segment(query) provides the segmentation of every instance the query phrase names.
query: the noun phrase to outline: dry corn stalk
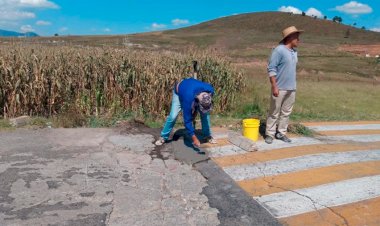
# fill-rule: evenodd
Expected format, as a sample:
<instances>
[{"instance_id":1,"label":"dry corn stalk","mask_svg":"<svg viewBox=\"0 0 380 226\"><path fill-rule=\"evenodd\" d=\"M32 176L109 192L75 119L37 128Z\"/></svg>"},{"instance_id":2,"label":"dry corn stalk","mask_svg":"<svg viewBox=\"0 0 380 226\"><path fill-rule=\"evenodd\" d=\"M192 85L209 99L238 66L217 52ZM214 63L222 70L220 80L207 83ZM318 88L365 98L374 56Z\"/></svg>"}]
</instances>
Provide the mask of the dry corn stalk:
<instances>
[{"instance_id":1,"label":"dry corn stalk","mask_svg":"<svg viewBox=\"0 0 380 226\"><path fill-rule=\"evenodd\" d=\"M158 117L164 117L168 112L170 105L171 94L174 82L190 75L191 63L193 59L197 59L201 64L202 72L198 79L211 83L216 90L214 111L221 112L229 109L237 93L243 85L243 76L222 57L210 52L193 52L184 54L165 51L158 52L138 51L126 49L102 48L93 47L89 48L28 45L18 45L0 46L0 114L4 117L13 117L21 115L40 116L52 116L60 113L70 106L87 116L105 113L113 114L123 111L133 111L143 115L148 115Z\"/></svg>"}]
</instances>

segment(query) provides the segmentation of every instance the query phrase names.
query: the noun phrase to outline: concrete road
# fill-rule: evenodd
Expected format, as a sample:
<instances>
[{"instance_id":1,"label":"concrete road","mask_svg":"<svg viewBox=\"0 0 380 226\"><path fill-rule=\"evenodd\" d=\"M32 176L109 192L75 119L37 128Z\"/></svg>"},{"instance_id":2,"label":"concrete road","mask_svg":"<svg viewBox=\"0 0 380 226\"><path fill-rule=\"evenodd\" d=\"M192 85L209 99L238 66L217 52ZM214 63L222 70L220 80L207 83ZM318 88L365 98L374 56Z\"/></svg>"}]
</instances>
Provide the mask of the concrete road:
<instances>
[{"instance_id":1,"label":"concrete road","mask_svg":"<svg viewBox=\"0 0 380 226\"><path fill-rule=\"evenodd\" d=\"M0 225L92 225L216 225L220 224L218 217L218 209L210 207L208 197L201 193L207 185L206 179L197 171L190 166L177 161L172 158L169 148L157 149L153 146L154 137L150 134L135 128L124 128L122 129L52 129L32 130L20 129L9 132L0 132Z\"/></svg>"},{"instance_id":2,"label":"concrete road","mask_svg":"<svg viewBox=\"0 0 380 226\"><path fill-rule=\"evenodd\" d=\"M318 132L319 136L314 138L300 137L292 137L293 142L289 144L280 141L276 141L270 145L261 140L257 144L260 151L248 153L223 141L223 137L219 141L220 145L208 148L210 155L217 165L239 185L245 191L274 217L286 225L302 226L319 225L323 226L334 225L360 225L375 226L380 225L380 122L336 122L332 123L310 123L304 124Z\"/></svg>"}]
</instances>

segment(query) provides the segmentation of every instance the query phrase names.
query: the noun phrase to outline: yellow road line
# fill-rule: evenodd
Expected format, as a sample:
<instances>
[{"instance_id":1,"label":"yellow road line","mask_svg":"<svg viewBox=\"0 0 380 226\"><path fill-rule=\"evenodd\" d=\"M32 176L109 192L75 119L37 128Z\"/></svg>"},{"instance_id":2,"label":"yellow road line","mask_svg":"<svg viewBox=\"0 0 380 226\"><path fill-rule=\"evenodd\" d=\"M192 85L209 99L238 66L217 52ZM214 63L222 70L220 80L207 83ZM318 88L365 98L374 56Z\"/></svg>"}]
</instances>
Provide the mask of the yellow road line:
<instances>
[{"instance_id":1,"label":"yellow road line","mask_svg":"<svg viewBox=\"0 0 380 226\"><path fill-rule=\"evenodd\" d=\"M368 162L365 162L346 164L307 170L284 174L275 176L271 176L249 180L239 181L238 183L245 191L253 196L260 196L280 192L316 186L329 183L345 180L369 176L380 175L380 161L372 161Z\"/></svg>"},{"instance_id":2,"label":"yellow road line","mask_svg":"<svg viewBox=\"0 0 380 226\"><path fill-rule=\"evenodd\" d=\"M344 152L360 150L370 150L380 148L380 142L372 142L374 143L358 144L329 144L313 145L301 146L279 149L263 152L250 152L245 154L239 155L219 157L212 159L221 167L227 167L236 165L247 164L252 164L254 163L295 157L306 155L322 153L340 152Z\"/></svg>"},{"instance_id":3,"label":"yellow road line","mask_svg":"<svg viewBox=\"0 0 380 226\"><path fill-rule=\"evenodd\" d=\"M201 144L201 148L209 148L218 147L230 145L232 144L228 141L228 138L220 138L222 139L216 139L217 143L218 144L205 143Z\"/></svg>"},{"instance_id":4,"label":"yellow road line","mask_svg":"<svg viewBox=\"0 0 380 226\"><path fill-rule=\"evenodd\" d=\"M336 226L351 225L360 226L364 225L369 226L380 226L380 197L363 201L340 206L323 209L321 210L281 219L280 220L284 225L295 226Z\"/></svg>"}]
</instances>

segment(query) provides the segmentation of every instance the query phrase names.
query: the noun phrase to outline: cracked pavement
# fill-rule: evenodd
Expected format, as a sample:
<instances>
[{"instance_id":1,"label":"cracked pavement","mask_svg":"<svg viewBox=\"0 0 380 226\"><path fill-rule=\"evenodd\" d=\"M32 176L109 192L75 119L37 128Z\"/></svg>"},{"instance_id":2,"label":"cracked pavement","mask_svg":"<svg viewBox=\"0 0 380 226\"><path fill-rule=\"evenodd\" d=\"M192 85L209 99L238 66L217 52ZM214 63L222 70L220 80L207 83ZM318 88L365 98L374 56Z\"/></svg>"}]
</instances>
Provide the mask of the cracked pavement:
<instances>
[{"instance_id":1,"label":"cracked pavement","mask_svg":"<svg viewBox=\"0 0 380 226\"><path fill-rule=\"evenodd\" d=\"M197 171L190 166L181 163L173 159L169 150L164 148L158 151L153 144L154 136L144 133L131 133L117 129L48 129L34 130L20 129L9 132L0 132L0 225L216 225L220 223L218 216L219 211L215 208L210 207L208 199L201 191L208 185L206 179Z\"/></svg>"},{"instance_id":2,"label":"cracked pavement","mask_svg":"<svg viewBox=\"0 0 380 226\"><path fill-rule=\"evenodd\" d=\"M321 204L314 200L310 197L306 195L291 189L284 187L273 185L273 181L274 180L270 181L267 179L267 175L265 173L265 169L267 165L265 161L262 165L263 165L263 167L259 166L258 167L261 173L263 180L267 183L268 187L274 187L279 189L283 191L286 191L291 192L303 197L307 198L311 202L314 207L314 210L318 213L321 218L321 219L325 220L323 214L320 214L320 212L318 208L317 209L317 205L320 205L324 207L330 211L335 215L343 220L345 226L349 226L349 224L346 218L340 214L335 211L331 208L325 205ZM256 161L258 161L257 158Z\"/></svg>"}]
</instances>

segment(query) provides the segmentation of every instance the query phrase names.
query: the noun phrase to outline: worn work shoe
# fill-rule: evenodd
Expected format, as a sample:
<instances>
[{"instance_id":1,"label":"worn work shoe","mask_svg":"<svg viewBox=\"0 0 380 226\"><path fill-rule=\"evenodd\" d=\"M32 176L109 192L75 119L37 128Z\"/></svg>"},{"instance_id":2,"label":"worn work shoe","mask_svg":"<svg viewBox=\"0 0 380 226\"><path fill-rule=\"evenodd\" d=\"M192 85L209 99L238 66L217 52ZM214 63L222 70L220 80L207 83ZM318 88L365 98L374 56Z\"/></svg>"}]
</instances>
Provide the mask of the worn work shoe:
<instances>
[{"instance_id":1,"label":"worn work shoe","mask_svg":"<svg viewBox=\"0 0 380 226\"><path fill-rule=\"evenodd\" d=\"M207 136L202 139L202 143L204 143L217 144L218 143L216 139L215 139L211 136Z\"/></svg>"},{"instance_id":2,"label":"worn work shoe","mask_svg":"<svg viewBox=\"0 0 380 226\"><path fill-rule=\"evenodd\" d=\"M290 140L287 136L280 133L277 133L276 135L276 139L282 140L284 142L291 143L292 142L291 139Z\"/></svg>"},{"instance_id":3,"label":"worn work shoe","mask_svg":"<svg viewBox=\"0 0 380 226\"><path fill-rule=\"evenodd\" d=\"M217 140L210 136L208 140L208 143L213 144L217 144L218 143Z\"/></svg>"},{"instance_id":4,"label":"worn work shoe","mask_svg":"<svg viewBox=\"0 0 380 226\"><path fill-rule=\"evenodd\" d=\"M269 136L266 136L265 138L265 142L268 144L272 144L273 142L273 137Z\"/></svg>"},{"instance_id":5,"label":"worn work shoe","mask_svg":"<svg viewBox=\"0 0 380 226\"><path fill-rule=\"evenodd\" d=\"M161 146L162 145L167 141L162 137L160 137L155 143L156 146Z\"/></svg>"}]
</instances>

